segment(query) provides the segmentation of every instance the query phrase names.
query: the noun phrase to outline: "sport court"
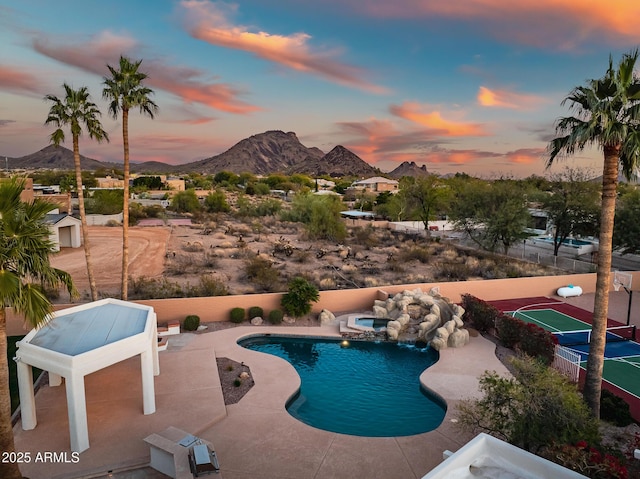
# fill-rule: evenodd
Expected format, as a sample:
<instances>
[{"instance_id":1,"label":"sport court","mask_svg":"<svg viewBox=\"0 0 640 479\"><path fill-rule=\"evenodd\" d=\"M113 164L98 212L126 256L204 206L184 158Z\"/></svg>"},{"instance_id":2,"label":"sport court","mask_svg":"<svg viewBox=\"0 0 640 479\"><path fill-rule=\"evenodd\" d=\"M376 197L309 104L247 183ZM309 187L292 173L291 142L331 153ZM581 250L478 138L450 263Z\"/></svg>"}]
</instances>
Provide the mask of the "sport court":
<instances>
[{"instance_id":1,"label":"sport court","mask_svg":"<svg viewBox=\"0 0 640 479\"><path fill-rule=\"evenodd\" d=\"M539 298L523 298L515 300L490 302L505 313L528 323L533 323L554 334L558 340L559 345L578 356L583 374L586 367L586 360L588 355L591 332L591 319L592 313L554 299L538 297ZM636 340L636 326L625 326L608 319L603 376L603 380L622 392L623 396L635 410L640 402L640 345Z\"/></svg>"}]
</instances>

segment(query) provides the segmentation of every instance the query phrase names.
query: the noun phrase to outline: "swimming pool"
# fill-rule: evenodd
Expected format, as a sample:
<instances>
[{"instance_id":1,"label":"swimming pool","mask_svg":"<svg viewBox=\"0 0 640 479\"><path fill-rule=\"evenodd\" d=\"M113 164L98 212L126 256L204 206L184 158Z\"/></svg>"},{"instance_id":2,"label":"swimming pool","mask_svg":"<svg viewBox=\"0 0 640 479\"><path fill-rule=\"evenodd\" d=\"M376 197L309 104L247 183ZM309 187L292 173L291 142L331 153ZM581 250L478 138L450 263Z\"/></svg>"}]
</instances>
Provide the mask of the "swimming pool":
<instances>
[{"instance_id":1,"label":"swimming pool","mask_svg":"<svg viewBox=\"0 0 640 479\"><path fill-rule=\"evenodd\" d=\"M442 399L420 386L419 375L439 359L438 352L429 348L419 349L414 346L383 342L357 341L344 341L331 339L260 336L239 341L240 345L249 349L275 355L288 361L294 366L301 379L300 392L285 405L289 413L298 420L316 428L355 436L384 437L409 436L433 430L440 425L446 412L446 405Z\"/></svg>"}]
</instances>

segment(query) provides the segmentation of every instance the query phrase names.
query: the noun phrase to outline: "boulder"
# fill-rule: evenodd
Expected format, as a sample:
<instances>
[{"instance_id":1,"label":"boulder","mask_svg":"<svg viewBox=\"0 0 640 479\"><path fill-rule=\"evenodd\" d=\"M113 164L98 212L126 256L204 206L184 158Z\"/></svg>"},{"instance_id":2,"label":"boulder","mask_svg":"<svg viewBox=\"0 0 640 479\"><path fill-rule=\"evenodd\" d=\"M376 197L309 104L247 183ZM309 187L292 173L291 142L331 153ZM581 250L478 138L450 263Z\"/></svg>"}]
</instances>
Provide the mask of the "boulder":
<instances>
[{"instance_id":1,"label":"boulder","mask_svg":"<svg viewBox=\"0 0 640 479\"><path fill-rule=\"evenodd\" d=\"M323 309L319 315L319 321L321 326L326 325L333 324L335 321L335 316L331 311L324 309Z\"/></svg>"},{"instance_id":2,"label":"boulder","mask_svg":"<svg viewBox=\"0 0 640 479\"><path fill-rule=\"evenodd\" d=\"M255 317L250 320L250 323L255 326L258 326L263 324L263 318L259 317Z\"/></svg>"},{"instance_id":3,"label":"boulder","mask_svg":"<svg viewBox=\"0 0 640 479\"><path fill-rule=\"evenodd\" d=\"M388 301L389 300L374 300L374 307L379 307L387 309Z\"/></svg>"},{"instance_id":4,"label":"boulder","mask_svg":"<svg viewBox=\"0 0 640 479\"><path fill-rule=\"evenodd\" d=\"M395 321L396 321L401 324L402 327L406 326L410 321L411 319L409 315L405 313L403 313L398 316Z\"/></svg>"},{"instance_id":5,"label":"boulder","mask_svg":"<svg viewBox=\"0 0 640 479\"><path fill-rule=\"evenodd\" d=\"M395 329L391 329L387 328L386 334L387 332L387 338L390 340L397 340L399 335L399 330Z\"/></svg>"},{"instance_id":6,"label":"boulder","mask_svg":"<svg viewBox=\"0 0 640 479\"><path fill-rule=\"evenodd\" d=\"M464 329L457 329L448 337L447 344L448 347L455 348L461 347L465 345L469 342L469 334L468 330Z\"/></svg>"},{"instance_id":7,"label":"boulder","mask_svg":"<svg viewBox=\"0 0 640 479\"><path fill-rule=\"evenodd\" d=\"M434 303L434 299L431 295L423 294L418 298L418 302L422 305L425 306L428 310Z\"/></svg>"},{"instance_id":8,"label":"boulder","mask_svg":"<svg viewBox=\"0 0 640 479\"><path fill-rule=\"evenodd\" d=\"M445 322L443 326L447 331L449 335L453 333L455 331L456 327L455 322L452 320Z\"/></svg>"},{"instance_id":9,"label":"boulder","mask_svg":"<svg viewBox=\"0 0 640 479\"><path fill-rule=\"evenodd\" d=\"M374 304L373 308L373 312L375 317L378 318L386 318L388 315L387 309L385 307L381 306L375 306Z\"/></svg>"},{"instance_id":10,"label":"boulder","mask_svg":"<svg viewBox=\"0 0 640 479\"><path fill-rule=\"evenodd\" d=\"M431 347L437 351L439 351L447 347L447 345L446 341L441 338L435 338L433 339L432 339L430 343L429 343Z\"/></svg>"}]
</instances>

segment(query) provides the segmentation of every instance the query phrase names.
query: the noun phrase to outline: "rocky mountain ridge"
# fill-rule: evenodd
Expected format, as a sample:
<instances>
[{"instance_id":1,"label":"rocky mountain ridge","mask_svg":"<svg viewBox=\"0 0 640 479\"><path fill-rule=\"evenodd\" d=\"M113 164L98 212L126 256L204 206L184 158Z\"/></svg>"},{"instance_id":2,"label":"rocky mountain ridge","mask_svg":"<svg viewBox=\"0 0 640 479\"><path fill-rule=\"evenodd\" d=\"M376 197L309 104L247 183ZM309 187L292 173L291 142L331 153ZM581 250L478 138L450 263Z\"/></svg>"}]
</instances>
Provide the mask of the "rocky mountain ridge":
<instances>
[{"instance_id":1,"label":"rocky mountain ridge","mask_svg":"<svg viewBox=\"0 0 640 479\"><path fill-rule=\"evenodd\" d=\"M155 161L140 163L130 162L130 168L133 173L164 174L192 173L213 174L223 171L228 171L238 174L246 172L259 175L278 173L288 174L299 173L315 176L327 175L334 177L350 176L361 177L378 176L385 173L372 166L342 145L336 146L327 154L315 147L307 147L301 143L294 132L271 130L242 140L224 152L201 160L180 165L172 165ZM73 152L65 147L50 145L34 153L18 158L7 158L6 164L10 170L56 169L63 170L74 170ZM83 169L93 171L103 169L122 169L122 164L97 161L81 154L81 164ZM418 167L413 163L405 162L390 173L395 179L405 175L424 174L426 167Z\"/></svg>"}]
</instances>

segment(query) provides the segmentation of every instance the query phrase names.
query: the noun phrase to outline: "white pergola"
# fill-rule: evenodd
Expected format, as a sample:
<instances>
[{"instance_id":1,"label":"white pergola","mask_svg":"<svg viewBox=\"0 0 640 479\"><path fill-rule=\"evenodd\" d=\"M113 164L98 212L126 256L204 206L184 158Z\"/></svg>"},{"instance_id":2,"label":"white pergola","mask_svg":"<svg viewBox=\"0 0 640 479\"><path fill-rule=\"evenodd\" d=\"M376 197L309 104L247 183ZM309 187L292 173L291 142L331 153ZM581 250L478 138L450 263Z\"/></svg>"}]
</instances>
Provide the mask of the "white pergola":
<instances>
[{"instance_id":1,"label":"white pergola","mask_svg":"<svg viewBox=\"0 0 640 479\"><path fill-rule=\"evenodd\" d=\"M41 327L31 331L19 342L16 357L22 424L24 430L32 430L37 426L32 366L49 371L49 386L59 386L64 378L66 389L70 434L71 451L81 452L89 448L84 376L137 355L141 357L143 400L143 411L145 415L155 413L154 376L159 374L156 315L152 307L110 298L54 312L50 320Z\"/></svg>"}]
</instances>

